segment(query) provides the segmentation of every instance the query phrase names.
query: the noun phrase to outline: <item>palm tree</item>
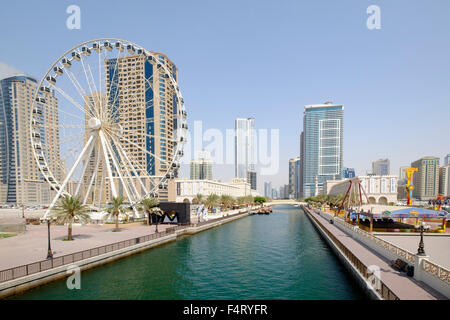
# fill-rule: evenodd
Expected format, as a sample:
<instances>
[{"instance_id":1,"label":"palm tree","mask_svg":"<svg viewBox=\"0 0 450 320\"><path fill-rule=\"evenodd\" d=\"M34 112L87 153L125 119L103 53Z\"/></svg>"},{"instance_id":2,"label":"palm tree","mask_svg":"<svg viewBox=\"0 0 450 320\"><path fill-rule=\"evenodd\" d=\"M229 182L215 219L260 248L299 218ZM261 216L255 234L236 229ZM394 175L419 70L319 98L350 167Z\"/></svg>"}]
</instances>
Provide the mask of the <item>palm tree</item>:
<instances>
[{"instance_id":1,"label":"palm tree","mask_svg":"<svg viewBox=\"0 0 450 320\"><path fill-rule=\"evenodd\" d=\"M193 198L192 203L197 204L202 204L204 201L204 196L201 194L199 193Z\"/></svg>"},{"instance_id":2,"label":"palm tree","mask_svg":"<svg viewBox=\"0 0 450 320\"><path fill-rule=\"evenodd\" d=\"M51 209L52 212L51 217L56 219L58 223L68 223L68 233L67 240L73 240L72 235L72 225L75 219L81 222L85 222L89 221L88 207L82 203L79 196L71 196L65 195L57 201L56 205Z\"/></svg>"},{"instance_id":3,"label":"palm tree","mask_svg":"<svg viewBox=\"0 0 450 320\"><path fill-rule=\"evenodd\" d=\"M113 197L112 200L112 206L107 209L107 213L106 217L108 218L113 217L115 218L115 229L112 231L116 232L120 231L119 226L119 216L121 213L125 213L128 209L123 205L124 201L124 197L122 196L118 196L120 197Z\"/></svg>"},{"instance_id":4,"label":"palm tree","mask_svg":"<svg viewBox=\"0 0 450 320\"><path fill-rule=\"evenodd\" d=\"M206 202L206 206L210 209L211 209L219 204L219 196L215 194L211 194L207 197Z\"/></svg>"},{"instance_id":5,"label":"palm tree","mask_svg":"<svg viewBox=\"0 0 450 320\"><path fill-rule=\"evenodd\" d=\"M233 206L235 202L235 200L232 196L228 195L222 195L220 198L220 202L222 205L224 209L225 209L229 208Z\"/></svg>"},{"instance_id":6,"label":"palm tree","mask_svg":"<svg viewBox=\"0 0 450 320\"><path fill-rule=\"evenodd\" d=\"M236 199L238 205L241 206L245 203L245 197L243 196L239 197L238 196L237 201Z\"/></svg>"},{"instance_id":7,"label":"palm tree","mask_svg":"<svg viewBox=\"0 0 450 320\"><path fill-rule=\"evenodd\" d=\"M143 199L142 199L140 203L140 207L150 218L150 225L153 223L152 218L152 209L158 206L158 201L156 198L152 197L147 197Z\"/></svg>"},{"instance_id":8,"label":"palm tree","mask_svg":"<svg viewBox=\"0 0 450 320\"><path fill-rule=\"evenodd\" d=\"M158 207L153 207L151 210L151 214L154 214L158 216L159 217L161 217L163 215L163 211ZM155 222L155 232L158 233L158 219L156 219Z\"/></svg>"}]
</instances>

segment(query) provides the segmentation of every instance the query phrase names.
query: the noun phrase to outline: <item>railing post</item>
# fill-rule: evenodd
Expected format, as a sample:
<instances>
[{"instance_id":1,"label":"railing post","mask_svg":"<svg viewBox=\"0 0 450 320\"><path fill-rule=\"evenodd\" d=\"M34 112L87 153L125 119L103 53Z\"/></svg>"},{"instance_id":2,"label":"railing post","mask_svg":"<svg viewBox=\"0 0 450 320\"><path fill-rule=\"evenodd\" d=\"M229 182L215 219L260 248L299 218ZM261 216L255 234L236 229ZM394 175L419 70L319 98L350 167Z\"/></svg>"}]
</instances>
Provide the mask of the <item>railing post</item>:
<instances>
[{"instance_id":1,"label":"railing post","mask_svg":"<svg viewBox=\"0 0 450 320\"><path fill-rule=\"evenodd\" d=\"M424 262L429 260L429 256L425 256L416 254L415 256L414 273L414 279L418 280L419 281L423 281L423 274L426 272L424 268Z\"/></svg>"}]
</instances>

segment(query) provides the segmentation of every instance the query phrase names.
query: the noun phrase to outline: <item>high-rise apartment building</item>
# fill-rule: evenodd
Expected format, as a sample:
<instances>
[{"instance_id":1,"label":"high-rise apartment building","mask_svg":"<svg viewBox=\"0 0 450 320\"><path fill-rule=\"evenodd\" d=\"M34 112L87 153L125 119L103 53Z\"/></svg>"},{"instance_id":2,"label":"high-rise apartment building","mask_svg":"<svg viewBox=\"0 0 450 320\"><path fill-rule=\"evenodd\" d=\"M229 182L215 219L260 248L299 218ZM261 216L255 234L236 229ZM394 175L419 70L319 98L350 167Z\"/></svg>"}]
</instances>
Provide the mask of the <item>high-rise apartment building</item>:
<instances>
[{"instance_id":1,"label":"high-rise apartment building","mask_svg":"<svg viewBox=\"0 0 450 320\"><path fill-rule=\"evenodd\" d=\"M450 154L447 154L444 158L444 166L450 165Z\"/></svg>"},{"instance_id":2,"label":"high-rise apartment building","mask_svg":"<svg viewBox=\"0 0 450 320\"><path fill-rule=\"evenodd\" d=\"M37 125L33 128L33 132L30 132L30 121L32 114L32 107L37 83L35 79L0 62L0 203L31 204L46 204L51 202L52 193L48 184L41 175L32 150L32 143L30 139L32 133L36 144L40 144L40 156L45 157L47 164L57 179L61 179L65 169L60 159L58 123L58 101L53 92L45 93L45 108L40 104L34 117L41 117L43 126Z\"/></svg>"},{"instance_id":3,"label":"high-rise apartment building","mask_svg":"<svg viewBox=\"0 0 450 320\"><path fill-rule=\"evenodd\" d=\"M381 159L374 161L372 164L372 174L377 175L390 175L390 163L389 159Z\"/></svg>"},{"instance_id":4,"label":"high-rise apartment building","mask_svg":"<svg viewBox=\"0 0 450 320\"><path fill-rule=\"evenodd\" d=\"M271 182L264 182L264 196L268 198L272 198L272 186Z\"/></svg>"},{"instance_id":5,"label":"high-rise apartment building","mask_svg":"<svg viewBox=\"0 0 450 320\"><path fill-rule=\"evenodd\" d=\"M289 162L289 182L288 189L289 197L294 198L299 198L300 173L300 157L295 157L297 158L290 159Z\"/></svg>"},{"instance_id":6,"label":"high-rise apartment building","mask_svg":"<svg viewBox=\"0 0 450 320\"><path fill-rule=\"evenodd\" d=\"M445 166L444 166L439 169L439 194L445 196L450 196L450 164Z\"/></svg>"},{"instance_id":7,"label":"high-rise apartment building","mask_svg":"<svg viewBox=\"0 0 450 320\"><path fill-rule=\"evenodd\" d=\"M437 157L424 157L412 163L410 166L419 170L414 174L413 179L414 184L413 197L420 200L429 200L433 199L438 195L439 189L439 165L440 159Z\"/></svg>"},{"instance_id":8,"label":"high-rise apartment building","mask_svg":"<svg viewBox=\"0 0 450 320\"><path fill-rule=\"evenodd\" d=\"M167 171L173 159L174 151L176 147L176 135L178 106L175 95L170 92L170 81L166 80L164 72L150 63L143 53L131 56L106 60L107 95L112 114L122 126L123 130L122 138L124 149L130 157L130 161L134 164L140 175L147 176L163 176ZM164 54L156 52L155 55L158 59L159 64L165 65L167 69L172 71L172 75L177 81L178 77L178 69L169 58ZM160 190L159 195L160 200L167 199L167 190Z\"/></svg>"},{"instance_id":9,"label":"high-rise apartment building","mask_svg":"<svg viewBox=\"0 0 450 320\"><path fill-rule=\"evenodd\" d=\"M247 178L247 171L254 171L256 166L255 149L255 133L254 118L237 118L235 121L235 176L239 178Z\"/></svg>"},{"instance_id":10,"label":"high-rise apartment building","mask_svg":"<svg viewBox=\"0 0 450 320\"><path fill-rule=\"evenodd\" d=\"M409 167L405 166L403 166L399 168L399 177L398 184L401 185L405 185L407 182L407 176L406 169Z\"/></svg>"},{"instance_id":11,"label":"high-rise apartment building","mask_svg":"<svg viewBox=\"0 0 450 320\"><path fill-rule=\"evenodd\" d=\"M247 173L247 181L250 185L252 190L257 190L257 172L254 170L248 170Z\"/></svg>"},{"instance_id":12,"label":"high-rise apartment building","mask_svg":"<svg viewBox=\"0 0 450 320\"><path fill-rule=\"evenodd\" d=\"M203 158L199 158L195 160L191 160L190 165L190 179L193 180L213 180L213 172L212 174L213 161L209 159Z\"/></svg>"},{"instance_id":13,"label":"high-rise apartment building","mask_svg":"<svg viewBox=\"0 0 450 320\"><path fill-rule=\"evenodd\" d=\"M304 106L303 129L301 144L303 144L301 152L302 179L303 191L302 197L307 198L316 194L316 187L315 180L317 177L318 189L321 190L326 180L340 180L342 176L343 160L343 147L344 109L343 105L335 105L330 102L326 102L325 104L311 105Z\"/></svg>"},{"instance_id":14,"label":"high-rise apartment building","mask_svg":"<svg viewBox=\"0 0 450 320\"><path fill-rule=\"evenodd\" d=\"M304 166L304 133L303 131L300 135L300 148L299 175L299 182L298 190L299 194L298 198L304 198L303 188L304 178L303 180Z\"/></svg>"}]
</instances>

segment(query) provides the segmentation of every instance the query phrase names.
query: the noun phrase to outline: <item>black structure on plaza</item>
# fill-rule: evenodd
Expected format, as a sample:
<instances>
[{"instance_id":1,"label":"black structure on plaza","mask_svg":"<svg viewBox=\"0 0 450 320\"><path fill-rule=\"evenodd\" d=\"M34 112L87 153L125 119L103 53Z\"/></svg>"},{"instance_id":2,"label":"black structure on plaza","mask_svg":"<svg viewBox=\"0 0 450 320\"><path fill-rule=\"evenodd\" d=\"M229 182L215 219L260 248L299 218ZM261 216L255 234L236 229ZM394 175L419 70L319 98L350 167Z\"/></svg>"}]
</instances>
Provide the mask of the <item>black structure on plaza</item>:
<instances>
[{"instance_id":1,"label":"black structure on plaza","mask_svg":"<svg viewBox=\"0 0 450 320\"><path fill-rule=\"evenodd\" d=\"M182 224L180 225L190 224L190 203L166 202L161 202L158 206L164 213L161 217L154 214L151 221L156 221L156 218L159 223L166 224ZM149 220L150 223L150 217Z\"/></svg>"}]
</instances>

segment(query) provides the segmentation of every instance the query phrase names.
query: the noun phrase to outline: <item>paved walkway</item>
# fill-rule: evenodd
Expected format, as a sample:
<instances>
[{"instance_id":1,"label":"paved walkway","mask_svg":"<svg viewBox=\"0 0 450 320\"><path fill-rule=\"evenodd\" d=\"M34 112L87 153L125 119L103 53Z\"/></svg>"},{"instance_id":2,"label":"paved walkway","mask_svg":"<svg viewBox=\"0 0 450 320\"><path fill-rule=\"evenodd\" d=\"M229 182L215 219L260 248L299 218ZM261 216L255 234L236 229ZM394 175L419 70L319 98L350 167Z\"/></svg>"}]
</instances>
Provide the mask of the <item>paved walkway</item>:
<instances>
[{"instance_id":1,"label":"paved walkway","mask_svg":"<svg viewBox=\"0 0 450 320\"><path fill-rule=\"evenodd\" d=\"M76 224L73 228L73 233L74 241L63 241L67 236L67 226L51 226L51 246L55 257L77 252L142 236L151 234L155 232L155 225L150 226L139 223L131 224L119 225L122 232L111 232L116 225L112 224L97 225L93 224L81 226ZM27 232L13 237L0 239L0 270L2 270L38 261L45 260L47 253L48 240L47 231L47 226L43 224L41 225L27 225ZM169 227L174 226L165 224L157 226L159 231L163 231Z\"/></svg>"},{"instance_id":2,"label":"paved walkway","mask_svg":"<svg viewBox=\"0 0 450 320\"><path fill-rule=\"evenodd\" d=\"M332 224L322 216L311 211L311 214L329 231L345 246L364 264L367 266L374 265L379 266L381 279L389 288L394 294L402 300L426 300L447 299L431 288L420 282L397 271L390 266L390 262L373 251L369 248L360 243L344 232Z\"/></svg>"},{"instance_id":3,"label":"paved walkway","mask_svg":"<svg viewBox=\"0 0 450 320\"><path fill-rule=\"evenodd\" d=\"M430 260L437 264L442 266L450 270L450 236L436 235L430 235L424 234L424 242L426 254L430 256ZM420 234L410 235L378 235L375 233L374 235L399 247L414 253L417 252L418 245L420 240Z\"/></svg>"}]
</instances>

